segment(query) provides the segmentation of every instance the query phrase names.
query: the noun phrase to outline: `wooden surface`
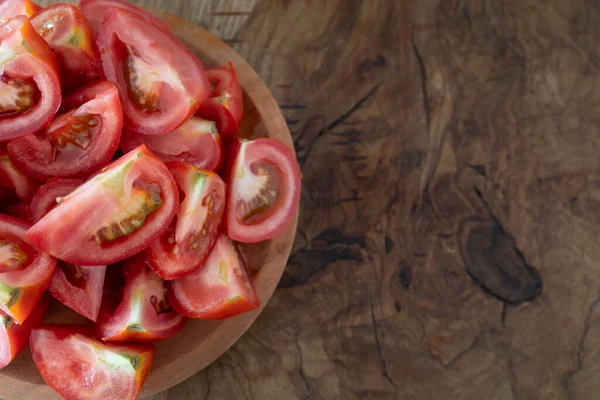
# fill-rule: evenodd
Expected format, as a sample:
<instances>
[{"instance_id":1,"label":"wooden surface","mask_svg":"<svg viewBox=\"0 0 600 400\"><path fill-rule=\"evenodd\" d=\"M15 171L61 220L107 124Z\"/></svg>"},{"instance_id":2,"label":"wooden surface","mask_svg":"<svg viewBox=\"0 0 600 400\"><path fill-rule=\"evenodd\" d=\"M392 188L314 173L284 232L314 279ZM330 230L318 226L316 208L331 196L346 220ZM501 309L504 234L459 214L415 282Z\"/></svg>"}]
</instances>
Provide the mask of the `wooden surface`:
<instances>
[{"instance_id":1,"label":"wooden surface","mask_svg":"<svg viewBox=\"0 0 600 400\"><path fill-rule=\"evenodd\" d=\"M290 262L276 293L252 327L233 348L207 368L181 384L155 396L152 400L250 399L596 399L600 392L600 154L600 4L590 0L329 0L201 0L146 0L139 3L175 13L209 29L238 51L263 78L282 107L294 139L304 175L300 222Z\"/></svg>"}]
</instances>

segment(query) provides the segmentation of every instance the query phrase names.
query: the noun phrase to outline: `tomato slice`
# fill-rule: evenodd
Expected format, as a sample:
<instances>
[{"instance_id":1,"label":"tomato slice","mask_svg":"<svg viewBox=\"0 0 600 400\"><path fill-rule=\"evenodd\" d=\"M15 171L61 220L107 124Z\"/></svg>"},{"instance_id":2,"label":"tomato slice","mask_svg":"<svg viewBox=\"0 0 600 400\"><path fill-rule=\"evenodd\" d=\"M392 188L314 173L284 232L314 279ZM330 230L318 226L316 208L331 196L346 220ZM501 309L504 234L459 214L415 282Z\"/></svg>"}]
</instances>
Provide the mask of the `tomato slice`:
<instances>
[{"instance_id":1,"label":"tomato slice","mask_svg":"<svg viewBox=\"0 0 600 400\"><path fill-rule=\"evenodd\" d=\"M0 4L0 21L9 19L18 16L23 15L29 18L38 13L41 7L29 0L3 0Z\"/></svg>"},{"instance_id":2,"label":"tomato slice","mask_svg":"<svg viewBox=\"0 0 600 400\"><path fill-rule=\"evenodd\" d=\"M8 144L8 151L12 160L26 173L39 179L46 179L52 177L71 177L84 178L108 164L118 147L123 122L118 91L112 83L104 81L91 84L84 87L64 100L62 107L70 111L64 113L55 119L42 131L16 139Z\"/></svg>"},{"instance_id":3,"label":"tomato slice","mask_svg":"<svg viewBox=\"0 0 600 400\"><path fill-rule=\"evenodd\" d=\"M271 239L277 236L288 226L297 210L301 191L301 174L297 163L291 151L282 143L273 139L263 138L250 141L244 140L233 143L231 147L230 160L231 164L226 172L228 187L228 198L226 218L226 230L229 237L240 242L251 243Z\"/></svg>"},{"instance_id":4,"label":"tomato slice","mask_svg":"<svg viewBox=\"0 0 600 400\"><path fill-rule=\"evenodd\" d=\"M0 141L5 141L37 131L52 119L61 104L61 92L59 74L55 56L45 41L39 35L25 16L18 16L7 21L0 25Z\"/></svg>"},{"instance_id":5,"label":"tomato slice","mask_svg":"<svg viewBox=\"0 0 600 400\"><path fill-rule=\"evenodd\" d=\"M80 266L63 262L59 260L48 289L52 296L66 306L89 319L95 322L97 320L102 298L102 290L105 278L106 266Z\"/></svg>"},{"instance_id":6,"label":"tomato slice","mask_svg":"<svg viewBox=\"0 0 600 400\"><path fill-rule=\"evenodd\" d=\"M151 242L155 240L167 229L175 214L178 201L178 193L176 183L165 165L146 147L142 145L114 162L63 199L63 201L28 230L27 236L39 248L61 260L78 265L105 265L122 260L144 249Z\"/></svg>"},{"instance_id":7,"label":"tomato slice","mask_svg":"<svg viewBox=\"0 0 600 400\"><path fill-rule=\"evenodd\" d=\"M90 25L82 11L70 3L58 3L45 8L30 20L36 30L46 41L55 53L60 70L61 80L64 89L69 89L98 79L98 66L95 47L94 34Z\"/></svg>"},{"instance_id":8,"label":"tomato slice","mask_svg":"<svg viewBox=\"0 0 600 400\"><path fill-rule=\"evenodd\" d=\"M145 134L163 134L174 130L186 121L209 95L209 84L202 64L194 54L169 32L161 30L136 13L117 7L112 7L107 11L98 35L98 43L103 71L108 80L115 83L120 92L124 115L124 124L128 129Z\"/></svg>"},{"instance_id":9,"label":"tomato slice","mask_svg":"<svg viewBox=\"0 0 600 400\"><path fill-rule=\"evenodd\" d=\"M1 212L12 217L25 221L31 221L31 215L30 204L23 202L16 202L18 203L11 204L3 207Z\"/></svg>"},{"instance_id":10,"label":"tomato slice","mask_svg":"<svg viewBox=\"0 0 600 400\"><path fill-rule=\"evenodd\" d=\"M171 307L166 296L166 291L163 280L148 267L144 255L141 253L117 265L111 266L107 280L104 297L97 325L97 336L104 341L124 341L149 342L167 339L179 333L184 327L187 319L174 311Z\"/></svg>"},{"instance_id":11,"label":"tomato slice","mask_svg":"<svg viewBox=\"0 0 600 400\"><path fill-rule=\"evenodd\" d=\"M42 297L36 308L31 313L25 321L20 325L16 323L9 317L4 315L0 315L0 368L4 368L28 345L32 329L41 325L49 304L50 297L46 295Z\"/></svg>"},{"instance_id":12,"label":"tomato slice","mask_svg":"<svg viewBox=\"0 0 600 400\"><path fill-rule=\"evenodd\" d=\"M191 318L207 320L218 320L228 318L259 307L260 303L250 276L243 260L232 241L222 233L218 239L203 268L181 278L168 282L168 297L173 308L181 314Z\"/></svg>"},{"instance_id":13,"label":"tomato slice","mask_svg":"<svg viewBox=\"0 0 600 400\"><path fill-rule=\"evenodd\" d=\"M195 117L191 117L188 121L172 132L160 135L145 135L124 129L122 134L120 147L123 152L127 152L144 143L163 161L184 161L204 170L219 171L223 161L223 144L214 122Z\"/></svg>"},{"instance_id":14,"label":"tomato slice","mask_svg":"<svg viewBox=\"0 0 600 400\"><path fill-rule=\"evenodd\" d=\"M200 170L189 164L178 161L173 161L166 164L174 178L180 190L180 204L178 215L173 221L168 230L145 250L149 265L162 279L169 280L186 275L202 267L213 247L218 236L226 200L226 186L219 176L212 172Z\"/></svg>"},{"instance_id":15,"label":"tomato slice","mask_svg":"<svg viewBox=\"0 0 600 400\"><path fill-rule=\"evenodd\" d=\"M83 180L75 179L64 179L58 178L51 180L39 188L32 200L30 208L31 208L31 218L34 223L38 221L61 202L63 198L85 182Z\"/></svg>"},{"instance_id":16,"label":"tomato slice","mask_svg":"<svg viewBox=\"0 0 600 400\"><path fill-rule=\"evenodd\" d=\"M118 344L110 343L104 344L92 338L91 328L80 325L48 325L32 330L30 343L33 360L47 384L63 397L70 400L89 400L93 399L112 400L132 400L136 398L148 374L154 357L155 347L151 344Z\"/></svg>"},{"instance_id":17,"label":"tomato slice","mask_svg":"<svg viewBox=\"0 0 600 400\"><path fill-rule=\"evenodd\" d=\"M89 21L94 31L98 32L102 21L109 8L114 6L126 9L139 15L162 30L170 31L169 27L160 19L141 8L125 0L81 0L79 6Z\"/></svg>"},{"instance_id":18,"label":"tomato slice","mask_svg":"<svg viewBox=\"0 0 600 400\"><path fill-rule=\"evenodd\" d=\"M226 138L231 138L236 136L243 114L243 104L242 93L238 79L233 65L229 63L228 67L223 66L206 70L207 76L212 88L210 98L203 102L196 113L203 118L217 122L218 131Z\"/></svg>"},{"instance_id":19,"label":"tomato slice","mask_svg":"<svg viewBox=\"0 0 600 400\"><path fill-rule=\"evenodd\" d=\"M30 227L30 223L0 214L0 312L9 316L18 323L22 324L38 303L49 283L55 268L56 260L48 255L36 249L25 235L26 230Z\"/></svg>"},{"instance_id":20,"label":"tomato slice","mask_svg":"<svg viewBox=\"0 0 600 400\"><path fill-rule=\"evenodd\" d=\"M11 160L8 153L6 144L0 142L0 188L5 188L9 190L2 196L3 198L10 196L14 193L19 199L26 202L31 201L39 187L39 183L21 171Z\"/></svg>"}]
</instances>

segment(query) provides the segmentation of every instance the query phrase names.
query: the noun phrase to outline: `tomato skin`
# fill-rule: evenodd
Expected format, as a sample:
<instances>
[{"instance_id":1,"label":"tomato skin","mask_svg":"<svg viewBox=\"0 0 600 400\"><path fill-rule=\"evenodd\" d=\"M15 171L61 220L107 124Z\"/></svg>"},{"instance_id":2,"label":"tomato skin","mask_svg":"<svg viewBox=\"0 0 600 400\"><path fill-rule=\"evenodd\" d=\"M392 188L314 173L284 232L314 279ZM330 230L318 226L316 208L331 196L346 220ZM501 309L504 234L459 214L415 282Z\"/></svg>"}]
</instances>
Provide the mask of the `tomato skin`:
<instances>
[{"instance_id":1,"label":"tomato skin","mask_svg":"<svg viewBox=\"0 0 600 400\"><path fill-rule=\"evenodd\" d=\"M34 82L37 90L41 93L40 99L35 102L32 107L24 111L0 117L0 142L23 136L37 131L50 121L58 110L62 99L58 66L54 54L46 42L39 35L25 16L19 16L0 24L0 41L12 50L14 56L0 65L4 76L24 80L30 80Z\"/></svg>"},{"instance_id":2,"label":"tomato skin","mask_svg":"<svg viewBox=\"0 0 600 400\"><path fill-rule=\"evenodd\" d=\"M56 265L56 259L36 249L24 234L31 225L18 219L0 214L0 241L9 241L18 244L21 251L28 256L24 267L12 270L5 270L0 273L0 284L1 289L0 311L21 325L39 302L50 281Z\"/></svg>"},{"instance_id":3,"label":"tomato skin","mask_svg":"<svg viewBox=\"0 0 600 400\"><path fill-rule=\"evenodd\" d=\"M243 101L241 88L233 65L229 63L228 68L224 66L208 69L206 72L209 82L214 86L210 98L203 102L199 108L196 114L205 119L216 121L219 132L226 138L234 138L239 128L243 114Z\"/></svg>"},{"instance_id":4,"label":"tomato skin","mask_svg":"<svg viewBox=\"0 0 600 400\"><path fill-rule=\"evenodd\" d=\"M84 183L84 181L79 179L69 179L55 178L57 179L52 179L40 187L33 198L30 205L31 211L31 219L34 223L38 221L51 210L58 205L57 198L65 197L78 187Z\"/></svg>"},{"instance_id":5,"label":"tomato skin","mask_svg":"<svg viewBox=\"0 0 600 400\"><path fill-rule=\"evenodd\" d=\"M67 400L90 400L94 399L113 400L135 400L149 372L154 357L155 347L151 344L124 344L102 343L94 339L91 327L80 325L47 325L32 330L30 343L33 360L46 383ZM109 362L120 364L115 366Z\"/></svg>"},{"instance_id":6,"label":"tomato skin","mask_svg":"<svg viewBox=\"0 0 600 400\"><path fill-rule=\"evenodd\" d=\"M144 134L163 134L174 130L184 123L209 96L209 84L202 64L191 51L169 32L158 28L137 13L118 7L112 7L106 12L98 34L98 44L102 68L105 78L116 85L120 92L124 115L124 124L127 129ZM150 109L143 108L133 100L142 101L142 96L146 102L151 101ZM125 78L125 68L131 73L131 78ZM133 96L131 85L135 86L137 95Z\"/></svg>"},{"instance_id":7,"label":"tomato skin","mask_svg":"<svg viewBox=\"0 0 600 400\"><path fill-rule=\"evenodd\" d=\"M121 138L120 147L123 152L127 152L142 144L148 146L163 162L174 161L184 161L191 164L200 169L211 171L218 171L223 163L224 153L223 144L215 123L195 117L191 118L174 131L160 135L145 135L124 129Z\"/></svg>"},{"instance_id":8,"label":"tomato skin","mask_svg":"<svg viewBox=\"0 0 600 400\"><path fill-rule=\"evenodd\" d=\"M219 235L226 199L226 186L219 176L212 172L199 170L191 165L180 161L173 161L166 164L174 178L180 190L185 196L181 202L178 213L171 226L160 238L149 245L145 252L150 266L162 279L170 280L184 276L202 267L214 246Z\"/></svg>"},{"instance_id":9,"label":"tomato skin","mask_svg":"<svg viewBox=\"0 0 600 400\"><path fill-rule=\"evenodd\" d=\"M70 3L56 3L45 8L30 20L36 30L46 41L54 52L56 56L60 71L61 81L63 88L70 89L98 79L98 64L96 59L95 38L91 27L82 11ZM52 24L53 28L49 30L46 24Z\"/></svg>"},{"instance_id":10,"label":"tomato skin","mask_svg":"<svg viewBox=\"0 0 600 400\"><path fill-rule=\"evenodd\" d=\"M178 201L178 191L174 180L167 168L148 148L142 145L106 167L103 171L86 182L65 198L62 203L48 213L31 228L27 231L28 238L39 248L63 261L77 265L107 265L127 258L141 251L164 232L169 226L175 214ZM159 204L150 211L136 218L138 224L133 228L133 222L128 223L129 233L117 234L114 229L121 228L121 220L114 220L120 215L133 216L145 211L145 201L155 201L155 196L159 196ZM135 189L138 183L151 189ZM112 233L108 236L108 227Z\"/></svg>"},{"instance_id":11,"label":"tomato skin","mask_svg":"<svg viewBox=\"0 0 600 400\"><path fill-rule=\"evenodd\" d=\"M108 164L117 148L119 143L123 120L118 91L114 85L106 81L86 85L63 100L62 108L69 110L56 118L42 131L13 140L7 146L11 159L26 173L41 180L53 177L68 178L66 177L84 178ZM61 146L59 140L68 140L73 141ZM77 143L83 143L84 148L78 147ZM73 131L76 125L79 130ZM62 136L57 140L56 135Z\"/></svg>"},{"instance_id":12,"label":"tomato skin","mask_svg":"<svg viewBox=\"0 0 600 400\"><path fill-rule=\"evenodd\" d=\"M3 0L0 4L0 21L5 20L21 15L23 15L29 18L38 13L42 8L30 0Z\"/></svg>"},{"instance_id":13,"label":"tomato skin","mask_svg":"<svg viewBox=\"0 0 600 400\"><path fill-rule=\"evenodd\" d=\"M141 16L149 22L166 31L170 31L169 27L160 19L141 8L125 0L81 0L79 5L81 9L86 16L92 27L95 32L98 32L102 21L109 8L114 6L124 8Z\"/></svg>"},{"instance_id":14,"label":"tomato skin","mask_svg":"<svg viewBox=\"0 0 600 400\"><path fill-rule=\"evenodd\" d=\"M226 231L228 236L234 240L246 243L253 243L274 238L283 232L292 220L298 208L301 190L301 172L293 154L284 144L276 140L268 138L262 138L250 141L246 140L232 142L229 151L229 164L224 174L228 187L228 195L226 215ZM247 196L261 195L264 188L258 183L261 177L256 170L260 171L261 166L271 168L271 172L276 175L278 187L273 189L276 193L264 214L258 217L259 221L244 221L238 215L244 201L247 205L252 199ZM246 187L261 187L261 193L247 193Z\"/></svg>"},{"instance_id":15,"label":"tomato skin","mask_svg":"<svg viewBox=\"0 0 600 400\"><path fill-rule=\"evenodd\" d=\"M24 322L20 325L12 321L9 316L0 315L0 368L6 367L29 343L30 334L32 329L37 327L42 324L44 317L49 305L50 297L46 295L42 297L39 303Z\"/></svg>"},{"instance_id":16,"label":"tomato skin","mask_svg":"<svg viewBox=\"0 0 600 400\"><path fill-rule=\"evenodd\" d=\"M256 293L252 279L247 270L244 261L231 240L223 234L218 239L203 268L181 278L168 282L168 297L173 308L181 314L191 318L206 320L222 320L257 308L261 305Z\"/></svg>"},{"instance_id":17,"label":"tomato skin","mask_svg":"<svg viewBox=\"0 0 600 400\"><path fill-rule=\"evenodd\" d=\"M0 143L0 188L4 188L8 189L8 192L13 192L22 201L27 202L31 201L39 186L39 182L30 177L19 169L10 158L7 149L7 145L3 143ZM1 197L7 197L7 193Z\"/></svg>"}]
</instances>

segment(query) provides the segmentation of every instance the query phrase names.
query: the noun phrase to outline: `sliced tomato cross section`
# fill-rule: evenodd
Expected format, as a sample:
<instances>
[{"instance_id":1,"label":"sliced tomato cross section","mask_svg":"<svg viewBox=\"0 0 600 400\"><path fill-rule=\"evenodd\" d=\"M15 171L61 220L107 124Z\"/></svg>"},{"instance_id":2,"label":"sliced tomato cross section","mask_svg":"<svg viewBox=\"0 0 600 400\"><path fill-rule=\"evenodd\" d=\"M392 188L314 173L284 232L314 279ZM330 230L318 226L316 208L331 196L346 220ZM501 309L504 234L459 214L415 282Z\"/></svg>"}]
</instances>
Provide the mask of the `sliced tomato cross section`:
<instances>
[{"instance_id":1,"label":"sliced tomato cross section","mask_svg":"<svg viewBox=\"0 0 600 400\"><path fill-rule=\"evenodd\" d=\"M217 239L226 202L226 186L219 176L212 172L200 170L189 164L178 161L173 161L166 164L174 178L179 188L181 201L178 214L167 231L156 241L145 250L150 267L164 279L169 280L186 275L203 266Z\"/></svg>"},{"instance_id":2,"label":"sliced tomato cross section","mask_svg":"<svg viewBox=\"0 0 600 400\"><path fill-rule=\"evenodd\" d=\"M145 256L141 253L116 265L110 267L104 298L97 325L97 336L104 341L124 341L147 342L162 340L172 337L183 329L187 320L172 309L167 298L163 280L147 266Z\"/></svg>"},{"instance_id":3,"label":"sliced tomato cross section","mask_svg":"<svg viewBox=\"0 0 600 400\"><path fill-rule=\"evenodd\" d=\"M62 202L28 230L27 235L34 244L46 252L64 261L77 265L105 265L122 260L139 252L163 233L169 226L176 212L178 201L178 193L176 183L165 165L146 146L140 146L113 163L65 197Z\"/></svg>"},{"instance_id":4,"label":"sliced tomato cross section","mask_svg":"<svg viewBox=\"0 0 600 400\"><path fill-rule=\"evenodd\" d=\"M30 20L36 30L46 41L55 53L59 65L63 89L69 89L98 79L98 66L95 47L94 34L90 25L82 11L70 3L57 3L45 8Z\"/></svg>"},{"instance_id":5,"label":"sliced tomato cross section","mask_svg":"<svg viewBox=\"0 0 600 400\"><path fill-rule=\"evenodd\" d=\"M94 339L90 327L79 325L47 325L32 330L30 343L33 360L45 381L64 398L71 400L88 400L92 399L113 400L135 400L148 374L154 357L155 347L151 344L126 344L102 343Z\"/></svg>"},{"instance_id":6,"label":"sliced tomato cross section","mask_svg":"<svg viewBox=\"0 0 600 400\"><path fill-rule=\"evenodd\" d=\"M109 163L119 143L123 120L118 91L112 83L105 81L91 84L82 88L77 92L65 98L62 108L68 110L55 119L43 130L31 135L16 139L8 144L8 149L11 159L26 173L39 179L46 179L52 177L71 177L84 178Z\"/></svg>"},{"instance_id":7,"label":"sliced tomato cross section","mask_svg":"<svg viewBox=\"0 0 600 400\"><path fill-rule=\"evenodd\" d=\"M204 170L219 171L223 161L223 144L214 122L196 117L192 117L174 131L160 135L145 135L124 129L121 139L120 147L123 152L127 152L144 143L163 161L184 161Z\"/></svg>"},{"instance_id":8,"label":"sliced tomato cross section","mask_svg":"<svg viewBox=\"0 0 600 400\"><path fill-rule=\"evenodd\" d=\"M38 221L61 202L63 198L85 182L83 180L75 179L65 179L57 178L49 181L40 187L31 201L31 218L34 223Z\"/></svg>"},{"instance_id":9,"label":"sliced tomato cross section","mask_svg":"<svg viewBox=\"0 0 600 400\"><path fill-rule=\"evenodd\" d=\"M24 234L31 225L21 220L0 214L0 312L10 317L18 323L22 324L38 303L49 283L55 268L56 260L50 256L38 250Z\"/></svg>"},{"instance_id":10,"label":"sliced tomato cross section","mask_svg":"<svg viewBox=\"0 0 600 400\"><path fill-rule=\"evenodd\" d=\"M112 7L106 12L98 36L98 43L104 75L119 88L124 114L124 123L128 129L145 134L163 134L174 130L186 121L209 95L209 84L202 64L194 54L169 32L158 28L137 13L118 7Z\"/></svg>"},{"instance_id":11,"label":"sliced tomato cross section","mask_svg":"<svg viewBox=\"0 0 600 400\"><path fill-rule=\"evenodd\" d=\"M30 0L3 0L0 4L0 21L5 20L16 17L21 15L25 16L29 18L38 13L41 7L36 4Z\"/></svg>"},{"instance_id":12,"label":"sliced tomato cross section","mask_svg":"<svg viewBox=\"0 0 600 400\"><path fill-rule=\"evenodd\" d=\"M139 15L162 30L169 31L169 27L160 19L141 8L133 4L126 0L81 0L79 5L89 21L93 29L98 32L102 21L109 8L114 7L118 7L126 9Z\"/></svg>"},{"instance_id":13,"label":"sliced tomato cross section","mask_svg":"<svg viewBox=\"0 0 600 400\"><path fill-rule=\"evenodd\" d=\"M59 72L55 56L46 42L39 35L25 16L18 16L0 24L0 141L5 141L34 132L41 128L51 120L59 108L61 101L61 93Z\"/></svg>"},{"instance_id":14,"label":"sliced tomato cross section","mask_svg":"<svg viewBox=\"0 0 600 400\"><path fill-rule=\"evenodd\" d=\"M8 190L4 193L0 201L7 200L11 197L16 197L21 200L26 202L31 201L39 186L39 182L30 177L19 169L10 158L7 149L7 145L4 143L0 143L0 188L4 188Z\"/></svg>"},{"instance_id":15,"label":"sliced tomato cross section","mask_svg":"<svg viewBox=\"0 0 600 400\"><path fill-rule=\"evenodd\" d=\"M181 314L191 318L207 320L218 320L228 318L256 308L260 305L253 283L242 258L232 241L223 234L218 239L203 268L181 278L168 282L168 297L174 309Z\"/></svg>"}]
</instances>

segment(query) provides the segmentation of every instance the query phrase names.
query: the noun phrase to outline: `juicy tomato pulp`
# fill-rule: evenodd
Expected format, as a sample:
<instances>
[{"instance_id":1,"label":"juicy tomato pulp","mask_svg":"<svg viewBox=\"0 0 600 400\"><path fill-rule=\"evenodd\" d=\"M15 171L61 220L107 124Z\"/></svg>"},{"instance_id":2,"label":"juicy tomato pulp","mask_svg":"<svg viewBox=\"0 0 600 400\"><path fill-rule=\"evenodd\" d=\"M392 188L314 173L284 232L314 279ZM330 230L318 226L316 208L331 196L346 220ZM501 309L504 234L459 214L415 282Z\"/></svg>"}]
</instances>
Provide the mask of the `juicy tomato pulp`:
<instances>
[{"instance_id":1,"label":"juicy tomato pulp","mask_svg":"<svg viewBox=\"0 0 600 400\"><path fill-rule=\"evenodd\" d=\"M95 32L98 32L100 26L103 19L109 8L114 6L126 9L137 14L142 17L148 22L153 24L163 30L169 32L170 30L168 26L160 19L141 8L125 0L81 0L79 5Z\"/></svg>"},{"instance_id":2,"label":"juicy tomato pulp","mask_svg":"<svg viewBox=\"0 0 600 400\"><path fill-rule=\"evenodd\" d=\"M30 20L36 30L46 41L55 53L59 65L62 85L67 89L96 80L98 76L97 70L98 68L95 51L94 35L91 27L85 16L79 8L67 3L58 3L45 8Z\"/></svg>"},{"instance_id":3,"label":"juicy tomato pulp","mask_svg":"<svg viewBox=\"0 0 600 400\"><path fill-rule=\"evenodd\" d=\"M287 227L294 217L299 204L301 174L297 163L292 152L282 143L273 139L263 138L251 141L243 140L232 145L230 159L231 164L227 172L228 193L226 221L226 228L228 236L237 241L249 243L271 239L277 236Z\"/></svg>"},{"instance_id":4,"label":"juicy tomato pulp","mask_svg":"<svg viewBox=\"0 0 600 400\"><path fill-rule=\"evenodd\" d=\"M28 230L27 236L39 248L63 261L78 265L105 265L122 260L139 252L158 237L167 229L175 214L178 201L178 191L174 180L167 168L146 146L140 146L119 159L64 198L62 202Z\"/></svg>"},{"instance_id":5,"label":"juicy tomato pulp","mask_svg":"<svg viewBox=\"0 0 600 400\"><path fill-rule=\"evenodd\" d=\"M223 157L223 144L214 122L195 117L192 117L174 131L160 135L144 135L124 129L121 140L120 147L123 152L127 152L142 144L146 144L162 161L184 161L191 164L200 169L212 171L218 171L222 165Z\"/></svg>"},{"instance_id":6,"label":"juicy tomato pulp","mask_svg":"<svg viewBox=\"0 0 600 400\"><path fill-rule=\"evenodd\" d=\"M23 15L29 18L38 13L41 8L31 0L3 0L0 4L0 21L9 19L18 16Z\"/></svg>"},{"instance_id":7,"label":"juicy tomato pulp","mask_svg":"<svg viewBox=\"0 0 600 400\"><path fill-rule=\"evenodd\" d=\"M38 221L61 202L63 198L69 194L79 186L83 184L84 180L74 179L59 179L53 179L39 188L32 200L30 208L31 208L31 218L34 223Z\"/></svg>"},{"instance_id":8,"label":"juicy tomato pulp","mask_svg":"<svg viewBox=\"0 0 600 400\"><path fill-rule=\"evenodd\" d=\"M45 381L64 398L71 399L134 400L138 394L150 369L155 351L154 345L148 344L104 344L92 338L90 328L79 325L51 325L32 330L30 343L33 360Z\"/></svg>"},{"instance_id":9,"label":"juicy tomato pulp","mask_svg":"<svg viewBox=\"0 0 600 400\"><path fill-rule=\"evenodd\" d=\"M156 241L151 244L146 250L149 265L165 280L171 280L188 274L202 267L214 245L218 236L225 205L226 186L219 176L211 172L199 170L191 165L180 161L166 163L180 190L180 205L178 214L167 231Z\"/></svg>"},{"instance_id":10,"label":"juicy tomato pulp","mask_svg":"<svg viewBox=\"0 0 600 400\"><path fill-rule=\"evenodd\" d=\"M0 311L21 325L36 306L47 287L56 265L56 260L35 248L25 235L26 230L30 227L29 223L0 214Z\"/></svg>"},{"instance_id":11,"label":"juicy tomato pulp","mask_svg":"<svg viewBox=\"0 0 600 400\"><path fill-rule=\"evenodd\" d=\"M206 73L212 88L210 98L203 102L196 113L203 118L217 122L218 131L226 138L231 138L236 136L243 114L243 104L242 93L237 76L232 64L230 62L228 68L224 66L206 70Z\"/></svg>"},{"instance_id":12,"label":"juicy tomato pulp","mask_svg":"<svg viewBox=\"0 0 600 400\"><path fill-rule=\"evenodd\" d=\"M108 80L115 83L121 95L125 126L129 129L142 134L163 134L174 130L186 121L209 95L209 85L202 63L184 45L169 32L158 28L137 13L118 7L112 7L106 12L98 36L102 67L104 74Z\"/></svg>"},{"instance_id":13,"label":"juicy tomato pulp","mask_svg":"<svg viewBox=\"0 0 600 400\"><path fill-rule=\"evenodd\" d=\"M30 175L40 179L46 179L52 177L73 177L84 178L109 163L118 146L122 127L122 114L118 92L115 86L108 81L94 83L84 87L64 100L62 108L68 110L55 119L42 131L12 141L7 145L10 156L20 168Z\"/></svg>"},{"instance_id":14,"label":"juicy tomato pulp","mask_svg":"<svg viewBox=\"0 0 600 400\"><path fill-rule=\"evenodd\" d=\"M232 241L226 235L221 235L218 239L206 262L205 266L193 273L169 282L168 296L174 309L181 314L192 318L208 320L218 320L231 317L256 308L260 305L253 283L243 260Z\"/></svg>"},{"instance_id":15,"label":"juicy tomato pulp","mask_svg":"<svg viewBox=\"0 0 600 400\"><path fill-rule=\"evenodd\" d=\"M24 322L20 325L16 323L8 316L0 315L0 368L4 368L29 344L29 340L32 328L38 327L43 321L44 316L49 304L49 296L42 297L39 303Z\"/></svg>"},{"instance_id":16,"label":"juicy tomato pulp","mask_svg":"<svg viewBox=\"0 0 600 400\"><path fill-rule=\"evenodd\" d=\"M18 168L14 164L10 158L8 153L6 144L0 142L0 188L5 188L9 190L0 198L0 202L10 202L10 197L16 197L21 200L26 202L31 201L39 186L39 183L24 173Z\"/></svg>"},{"instance_id":17,"label":"juicy tomato pulp","mask_svg":"<svg viewBox=\"0 0 600 400\"><path fill-rule=\"evenodd\" d=\"M98 337L104 341L155 341L167 339L179 333L184 327L187 319L174 311L167 300L165 287L163 282L147 265L143 254L139 254L118 265L110 266L104 298L97 325Z\"/></svg>"},{"instance_id":18,"label":"juicy tomato pulp","mask_svg":"<svg viewBox=\"0 0 600 400\"><path fill-rule=\"evenodd\" d=\"M5 141L37 131L53 118L61 103L61 94L59 74L55 56L45 41L39 35L25 16L19 16L0 24L0 141Z\"/></svg>"},{"instance_id":19,"label":"juicy tomato pulp","mask_svg":"<svg viewBox=\"0 0 600 400\"><path fill-rule=\"evenodd\" d=\"M102 290L105 277L106 266L79 266L63 262L59 260L48 289L52 296L66 306L89 319L96 322L102 298Z\"/></svg>"}]
</instances>

